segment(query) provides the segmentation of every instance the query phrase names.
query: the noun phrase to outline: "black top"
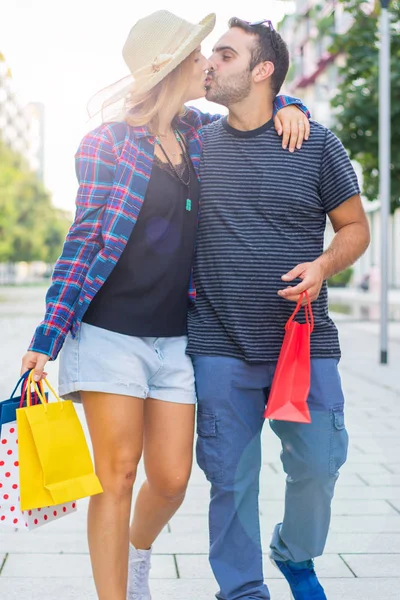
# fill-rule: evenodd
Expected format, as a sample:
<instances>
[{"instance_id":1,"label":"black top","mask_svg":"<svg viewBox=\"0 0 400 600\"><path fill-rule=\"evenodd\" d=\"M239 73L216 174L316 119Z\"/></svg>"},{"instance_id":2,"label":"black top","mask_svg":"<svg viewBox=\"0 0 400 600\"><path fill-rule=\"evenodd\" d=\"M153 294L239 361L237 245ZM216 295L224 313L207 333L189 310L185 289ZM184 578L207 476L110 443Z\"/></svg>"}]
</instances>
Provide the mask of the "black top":
<instances>
[{"instance_id":1,"label":"black top","mask_svg":"<svg viewBox=\"0 0 400 600\"><path fill-rule=\"evenodd\" d=\"M171 167L155 157L151 176L143 204L136 225L118 262L110 275L94 298L84 316L83 321L102 328L124 334L142 337L169 337L185 335L188 304L188 292L197 226L199 199L199 183L190 159L190 182L189 189L178 180ZM184 181L188 181L188 170L184 160L177 168Z\"/></svg>"}]
</instances>

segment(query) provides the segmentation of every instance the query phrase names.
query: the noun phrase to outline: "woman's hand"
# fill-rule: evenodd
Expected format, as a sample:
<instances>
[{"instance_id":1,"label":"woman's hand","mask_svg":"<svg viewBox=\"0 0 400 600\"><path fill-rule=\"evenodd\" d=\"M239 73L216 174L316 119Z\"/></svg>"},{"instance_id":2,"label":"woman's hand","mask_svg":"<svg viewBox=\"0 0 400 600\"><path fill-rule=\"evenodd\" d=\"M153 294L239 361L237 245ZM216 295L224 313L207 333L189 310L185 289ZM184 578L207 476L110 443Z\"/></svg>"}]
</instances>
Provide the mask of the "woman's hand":
<instances>
[{"instance_id":1,"label":"woman's hand","mask_svg":"<svg viewBox=\"0 0 400 600\"><path fill-rule=\"evenodd\" d=\"M50 357L48 355L32 351L28 351L24 356L22 360L21 375L25 373L26 371L34 369L33 379L37 382L47 377L47 373L44 371L44 367Z\"/></svg>"},{"instance_id":2,"label":"woman's hand","mask_svg":"<svg viewBox=\"0 0 400 600\"><path fill-rule=\"evenodd\" d=\"M279 110L277 114L274 118L274 126L279 136L283 134L282 141L282 145L283 149L286 149L289 142L289 151L293 153L296 148L300 149L304 140L308 140L310 133L310 122L306 115L295 105L289 105Z\"/></svg>"}]
</instances>

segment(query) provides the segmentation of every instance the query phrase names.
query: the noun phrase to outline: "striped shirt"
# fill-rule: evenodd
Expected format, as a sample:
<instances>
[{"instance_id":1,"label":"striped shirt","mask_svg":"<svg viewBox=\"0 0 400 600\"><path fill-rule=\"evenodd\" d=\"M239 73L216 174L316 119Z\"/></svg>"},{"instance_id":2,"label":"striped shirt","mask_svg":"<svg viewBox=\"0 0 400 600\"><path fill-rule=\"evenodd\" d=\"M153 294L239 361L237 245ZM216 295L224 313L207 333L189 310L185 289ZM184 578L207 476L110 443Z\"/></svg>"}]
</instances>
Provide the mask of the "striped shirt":
<instances>
[{"instance_id":1,"label":"striped shirt","mask_svg":"<svg viewBox=\"0 0 400 600\"><path fill-rule=\"evenodd\" d=\"M230 128L226 118L203 128L203 153L200 164L201 186L201 212L194 269L194 277L197 293L196 304L190 308L188 327L189 335L188 353L194 355L216 355L233 357L252 362L274 361L278 358L284 334L284 326L295 305L278 296L277 291L287 286L280 277L299 263L312 261L322 254L327 214L351 197L359 193L357 178L344 148L335 135L318 123L312 121L310 139L295 154L281 149L281 141L270 121L257 130L244 132ZM337 329L328 314L327 286L324 282L319 298L313 304L315 327L311 337L311 356L316 357L340 357Z\"/></svg>"}]
</instances>

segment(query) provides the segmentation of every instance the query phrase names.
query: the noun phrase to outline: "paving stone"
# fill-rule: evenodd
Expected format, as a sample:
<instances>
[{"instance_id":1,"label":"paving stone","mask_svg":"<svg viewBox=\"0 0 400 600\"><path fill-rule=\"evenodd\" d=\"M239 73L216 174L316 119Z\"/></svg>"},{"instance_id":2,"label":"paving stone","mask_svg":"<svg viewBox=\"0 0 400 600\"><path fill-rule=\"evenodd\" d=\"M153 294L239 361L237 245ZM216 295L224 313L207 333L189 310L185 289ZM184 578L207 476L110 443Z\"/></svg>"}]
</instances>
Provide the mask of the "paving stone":
<instances>
[{"instance_id":1,"label":"paving stone","mask_svg":"<svg viewBox=\"0 0 400 600\"><path fill-rule=\"evenodd\" d=\"M259 509L260 515L265 516L271 516L275 519L282 520L284 508L284 502L281 500L275 500L267 499L267 500L260 498L259 501Z\"/></svg>"},{"instance_id":2,"label":"paving stone","mask_svg":"<svg viewBox=\"0 0 400 600\"><path fill-rule=\"evenodd\" d=\"M343 533L347 534L358 533L400 533L400 515L394 515L368 516L361 516L356 515L348 516L333 516L331 522L330 533ZM262 529L265 534L272 534L274 527L281 520L270 516L261 516L260 519Z\"/></svg>"},{"instance_id":3,"label":"paving stone","mask_svg":"<svg viewBox=\"0 0 400 600\"><path fill-rule=\"evenodd\" d=\"M389 465L381 464L377 463L373 464L369 463L358 463L354 461L350 461L345 464L341 469L341 474L348 473L355 473L359 475L370 474L379 474L383 475L390 474L390 469ZM399 466L399 473L400 471L400 464Z\"/></svg>"},{"instance_id":4,"label":"paving stone","mask_svg":"<svg viewBox=\"0 0 400 600\"><path fill-rule=\"evenodd\" d=\"M325 552L330 553L381 553L387 553L388 549L394 553L400 553L400 533L353 533L350 535L343 533L339 533L331 532L326 545Z\"/></svg>"},{"instance_id":5,"label":"paving stone","mask_svg":"<svg viewBox=\"0 0 400 600\"><path fill-rule=\"evenodd\" d=\"M0 576L0 598L8 600L98 600L93 580L89 578L53 578L49 577L37 578L22 578L8 577Z\"/></svg>"},{"instance_id":6,"label":"paving stone","mask_svg":"<svg viewBox=\"0 0 400 600\"><path fill-rule=\"evenodd\" d=\"M52 578L83 577L92 577L91 565L89 556L85 554L10 554L7 558L1 576L8 577L41 578L46 577ZM151 578L165 579L177 577L174 559L172 555L157 555L152 558Z\"/></svg>"},{"instance_id":7,"label":"paving stone","mask_svg":"<svg viewBox=\"0 0 400 600\"><path fill-rule=\"evenodd\" d=\"M387 501L383 500L346 499L345 500L339 499L335 497L332 504L332 514L345 516L348 515L356 515L360 516L367 515L375 515L396 514L396 510ZM260 509L262 515L267 515L271 514L278 517L282 517L284 504L281 500L265 500L261 499L259 503ZM390 503L396 504L394 501Z\"/></svg>"},{"instance_id":8,"label":"paving stone","mask_svg":"<svg viewBox=\"0 0 400 600\"><path fill-rule=\"evenodd\" d=\"M400 513L400 500L391 500L390 503L394 508L395 509Z\"/></svg>"},{"instance_id":9,"label":"paving stone","mask_svg":"<svg viewBox=\"0 0 400 600\"><path fill-rule=\"evenodd\" d=\"M384 474L369 474L365 473L361 476L369 486L374 487L378 486L379 487L383 486L384 487L391 486L398 487L398 496L400 500L400 474L392 474L388 473Z\"/></svg>"},{"instance_id":10,"label":"paving stone","mask_svg":"<svg viewBox=\"0 0 400 600\"><path fill-rule=\"evenodd\" d=\"M400 474L400 463L393 463L389 462L385 464L387 465L386 466L389 470L390 471L396 474Z\"/></svg>"},{"instance_id":11,"label":"paving stone","mask_svg":"<svg viewBox=\"0 0 400 600\"><path fill-rule=\"evenodd\" d=\"M374 579L370 578L361 579L355 578L341 579L320 579L329 600L399 600L400 578L387 579L379 578ZM288 600L287 596L284 600Z\"/></svg>"},{"instance_id":12,"label":"paving stone","mask_svg":"<svg viewBox=\"0 0 400 600\"><path fill-rule=\"evenodd\" d=\"M51 578L56 577L60 578L75 577L79 578L92 576L90 561L88 554L9 554L2 572L2 577L44 578L45 577Z\"/></svg>"},{"instance_id":13,"label":"paving stone","mask_svg":"<svg viewBox=\"0 0 400 600\"><path fill-rule=\"evenodd\" d=\"M341 471L339 477L338 481L338 485L342 486L350 487L362 485L367 485L366 481L364 480L362 476L357 473L354 473Z\"/></svg>"},{"instance_id":14,"label":"paving stone","mask_svg":"<svg viewBox=\"0 0 400 600\"><path fill-rule=\"evenodd\" d=\"M205 515L191 516L193 515L183 515L179 513L170 521L170 529L173 534L182 533L187 535L191 535L199 533L201 534L208 530L208 517Z\"/></svg>"},{"instance_id":15,"label":"paving stone","mask_svg":"<svg viewBox=\"0 0 400 600\"><path fill-rule=\"evenodd\" d=\"M166 555L153 555L152 557L151 564L150 579L177 579L177 572L175 564L174 556L165 554Z\"/></svg>"},{"instance_id":16,"label":"paving stone","mask_svg":"<svg viewBox=\"0 0 400 600\"><path fill-rule=\"evenodd\" d=\"M214 579L214 578L208 559L208 555L204 554L185 554L187 555L177 554L176 557L178 571L180 579Z\"/></svg>"},{"instance_id":17,"label":"paving stone","mask_svg":"<svg viewBox=\"0 0 400 600\"><path fill-rule=\"evenodd\" d=\"M259 496L261 500L279 500L283 501L285 496L285 486L283 485L273 487L270 482L266 482L260 481L260 492Z\"/></svg>"},{"instance_id":18,"label":"paving stone","mask_svg":"<svg viewBox=\"0 0 400 600\"><path fill-rule=\"evenodd\" d=\"M13 553L53 553L80 554L89 552L87 542L86 534L73 533L75 534L64 533L61 535L57 535L41 533L39 529L29 532L10 532L10 529L6 532L0 531L0 545L2 552Z\"/></svg>"},{"instance_id":19,"label":"paving stone","mask_svg":"<svg viewBox=\"0 0 400 600\"><path fill-rule=\"evenodd\" d=\"M209 491L210 485L203 472L195 465L193 465L193 467L190 479L190 485L191 487L195 486L199 486L207 488Z\"/></svg>"},{"instance_id":20,"label":"paving stone","mask_svg":"<svg viewBox=\"0 0 400 600\"><path fill-rule=\"evenodd\" d=\"M393 459L393 454L389 453L385 454L380 453L375 455L373 454L367 454L362 451L358 448L353 447L355 446L350 446L348 453L348 460L350 464L364 464L369 465L373 464L377 465L384 464L389 464L390 459Z\"/></svg>"},{"instance_id":21,"label":"paving stone","mask_svg":"<svg viewBox=\"0 0 400 600\"><path fill-rule=\"evenodd\" d=\"M384 487L371 487L363 485L346 487L347 486L340 486L339 481L335 491L335 498L340 499L349 499L347 500L356 499L367 499L371 500L375 499L392 500L396 500L400 499L400 488L388 486Z\"/></svg>"},{"instance_id":22,"label":"paving stone","mask_svg":"<svg viewBox=\"0 0 400 600\"><path fill-rule=\"evenodd\" d=\"M207 554L209 546L208 530L206 529L202 532L197 532L196 535L191 536L184 533L171 533L167 535L158 537L153 546L153 550L154 554Z\"/></svg>"},{"instance_id":23,"label":"paving stone","mask_svg":"<svg viewBox=\"0 0 400 600\"><path fill-rule=\"evenodd\" d=\"M185 579L213 579L213 574L208 559L208 555L176 555L177 564L180 578ZM351 571L342 560L339 555L331 554L327 554L316 559L315 564L319 577L355 577ZM263 557L264 578L269 582L272 579L283 579L282 573L274 567L266 554Z\"/></svg>"},{"instance_id":24,"label":"paving stone","mask_svg":"<svg viewBox=\"0 0 400 600\"><path fill-rule=\"evenodd\" d=\"M386 554L342 554L342 557L345 562L355 574L358 578L365 577L370 577L385 578L398 577L400 572L400 554L391 554Z\"/></svg>"},{"instance_id":25,"label":"paving stone","mask_svg":"<svg viewBox=\"0 0 400 600\"><path fill-rule=\"evenodd\" d=\"M190 485L184 502L179 510L179 514L186 515L208 515L209 497L209 488L203 488L202 486L196 487L190 487Z\"/></svg>"},{"instance_id":26,"label":"paving stone","mask_svg":"<svg viewBox=\"0 0 400 600\"><path fill-rule=\"evenodd\" d=\"M379 599L392 600L399 600L399 594L400 578L383 580L370 578L366 579L346 578L340 579L336 578L326 579L322 578L321 582L325 589L329 600L375 600ZM212 600L218 587L212 580L179 580L163 582L159 581L152 583L152 590L153 600L186 600L190 598L197 600ZM268 581L268 586L273 600L289 600L289 591L287 583L283 580L277 579Z\"/></svg>"},{"instance_id":27,"label":"paving stone","mask_svg":"<svg viewBox=\"0 0 400 600\"><path fill-rule=\"evenodd\" d=\"M371 454L377 452L381 449L387 450L391 447L395 449L400 448L400 442L396 429L396 421L393 422L393 415L387 415L387 421L383 421L392 426L389 430L381 433L379 432L375 432L363 439L361 437L357 438L359 445L367 454ZM394 401L393 405L398 409L398 397ZM371 421L373 424L374 420Z\"/></svg>"},{"instance_id":28,"label":"paving stone","mask_svg":"<svg viewBox=\"0 0 400 600\"><path fill-rule=\"evenodd\" d=\"M346 422L347 429L352 440L361 440L365 438L369 439L373 436L378 435L384 435L388 438L395 438L397 434L395 429L390 423L382 422L377 422L369 417L358 421L357 424L353 423L347 416L347 424Z\"/></svg>"},{"instance_id":29,"label":"paving stone","mask_svg":"<svg viewBox=\"0 0 400 600\"><path fill-rule=\"evenodd\" d=\"M24 600L28 598L32 600L54 600L55 598L65 600L96 600L97 597L92 580L88 578L74 579L65 578L21 579L0 577L0 597L9 600ZM329 579L320 579L330 600L377 600L375 599L395 600L399 599L400 578L364 578L346 578L342 579L333 578ZM217 584L210 579L188 580L184 579L176 580L152 580L151 587L153 600L186 600L190 598L197 600L212 600L218 588ZM287 583L283 580L278 579L267 582L273 600L289 600L289 593Z\"/></svg>"},{"instance_id":30,"label":"paving stone","mask_svg":"<svg viewBox=\"0 0 400 600\"><path fill-rule=\"evenodd\" d=\"M350 533L400 533L400 515L365 516L351 515L353 516L333 516L331 524L331 532L352 534Z\"/></svg>"},{"instance_id":31,"label":"paving stone","mask_svg":"<svg viewBox=\"0 0 400 600\"><path fill-rule=\"evenodd\" d=\"M151 585L152 600L188 600L188 598L195 600L213 600L218 589L218 585L211 579L180 579L176 580L153 581ZM285 581L277 579L268 583L271 594L274 600L289 600L289 594L288 587Z\"/></svg>"}]
</instances>

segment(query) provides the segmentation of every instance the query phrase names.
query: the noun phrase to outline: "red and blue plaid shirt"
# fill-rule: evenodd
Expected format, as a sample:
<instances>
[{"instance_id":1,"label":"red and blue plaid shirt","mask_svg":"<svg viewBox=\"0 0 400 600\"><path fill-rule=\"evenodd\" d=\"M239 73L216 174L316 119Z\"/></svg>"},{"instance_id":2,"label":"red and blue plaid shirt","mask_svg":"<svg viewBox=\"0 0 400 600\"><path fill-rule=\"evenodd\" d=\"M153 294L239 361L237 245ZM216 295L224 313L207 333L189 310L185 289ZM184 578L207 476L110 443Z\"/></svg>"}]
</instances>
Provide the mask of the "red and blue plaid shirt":
<instances>
[{"instance_id":1,"label":"red and blue plaid shirt","mask_svg":"<svg viewBox=\"0 0 400 600\"><path fill-rule=\"evenodd\" d=\"M51 285L46 296L46 311L44 319L36 331L28 349L49 355L53 361L57 356L69 331L75 337L83 316L93 298L112 271L125 247L137 220L144 200L151 173L154 154L155 137L151 135L146 127L132 127L123 122L102 124L83 138L76 154L76 170L79 186L76 202L76 215L65 241L62 253L55 266ZM178 129L185 137L190 156L197 175L199 175L200 157L202 147L201 128L221 116L205 114L195 108L188 108L178 124ZM298 99L279 95L274 102L274 113L290 104L296 104L309 116L307 109ZM194 301L195 291L192 279L188 296Z\"/></svg>"}]
</instances>

